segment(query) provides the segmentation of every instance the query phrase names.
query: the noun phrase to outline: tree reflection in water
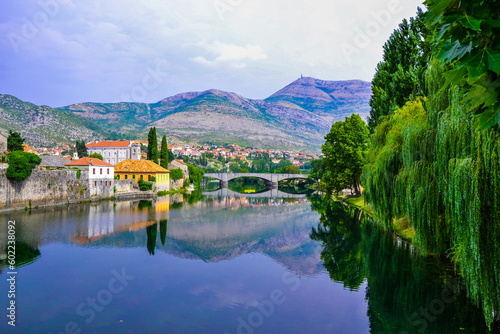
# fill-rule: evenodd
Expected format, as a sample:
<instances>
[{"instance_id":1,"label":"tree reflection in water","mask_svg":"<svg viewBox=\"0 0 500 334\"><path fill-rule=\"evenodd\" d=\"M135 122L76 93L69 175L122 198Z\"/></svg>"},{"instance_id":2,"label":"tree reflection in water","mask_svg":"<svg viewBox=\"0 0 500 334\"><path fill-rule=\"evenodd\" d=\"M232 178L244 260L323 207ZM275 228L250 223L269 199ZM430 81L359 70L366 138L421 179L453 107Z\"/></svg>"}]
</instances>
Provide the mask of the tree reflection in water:
<instances>
[{"instance_id":1,"label":"tree reflection in water","mask_svg":"<svg viewBox=\"0 0 500 334\"><path fill-rule=\"evenodd\" d=\"M313 209L321 214L320 222L317 228L312 228L311 239L321 242L323 247L321 257L332 280L343 283L345 287L351 290L358 290L366 281L366 296L371 333L489 333L481 311L468 299L459 278L455 273L453 266L444 259L420 255L408 244L398 240L392 235L380 229L375 222L361 214L359 210L348 207L338 202L322 200L316 197L311 199ZM495 323L491 331L499 332Z\"/></svg>"}]
</instances>

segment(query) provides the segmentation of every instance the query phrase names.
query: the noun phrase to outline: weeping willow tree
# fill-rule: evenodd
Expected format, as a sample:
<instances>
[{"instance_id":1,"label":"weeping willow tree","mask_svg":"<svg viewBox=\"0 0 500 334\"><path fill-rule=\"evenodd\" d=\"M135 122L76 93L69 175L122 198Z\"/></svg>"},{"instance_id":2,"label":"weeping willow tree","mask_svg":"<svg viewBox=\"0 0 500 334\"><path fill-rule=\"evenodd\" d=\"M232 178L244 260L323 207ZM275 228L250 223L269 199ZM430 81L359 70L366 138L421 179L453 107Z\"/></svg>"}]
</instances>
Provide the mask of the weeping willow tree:
<instances>
[{"instance_id":1,"label":"weeping willow tree","mask_svg":"<svg viewBox=\"0 0 500 334\"><path fill-rule=\"evenodd\" d=\"M366 198L386 227L390 228L394 218L407 218L416 231L415 243L422 249L434 253L448 253L458 265L467 284L469 296L482 306L487 323L492 323L499 313L500 307L500 220L500 132L498 126L482 131L477 126L477 116L471 113L462 91L453 86L443 90L443 64L434 60L428 72L429 96L422 101L411 101L392 115L381 120L372 137L367 162L362 175Z\"/></svg>"}]
</instances>

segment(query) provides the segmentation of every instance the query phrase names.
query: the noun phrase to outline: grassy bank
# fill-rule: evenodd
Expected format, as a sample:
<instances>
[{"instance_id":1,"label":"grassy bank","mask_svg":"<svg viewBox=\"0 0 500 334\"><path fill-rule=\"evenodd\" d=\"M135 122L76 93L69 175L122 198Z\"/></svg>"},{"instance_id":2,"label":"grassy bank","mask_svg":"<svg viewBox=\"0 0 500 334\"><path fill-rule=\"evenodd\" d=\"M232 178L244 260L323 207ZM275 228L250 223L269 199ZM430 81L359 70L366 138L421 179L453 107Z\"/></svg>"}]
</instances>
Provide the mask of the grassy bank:
<instances>
[{"instance_id":1,"label":"grassy bank","mask_svg":"<svg viewBox=\"0 0 500 334\"><path fill-rule=\"evenodd\" d=\"M157 194L158 197L161 197L172 194L176 194L180 193L182 194L186 192L187 190L183 188L182 188L178 190L162 191L158 191Z\"/></svg>"},{"instance_id":2,"label":"grassy bank","mask_svg":"<svg viewBox=\"0 0 500 334\"><path fill-rule=\"evenodd\" d=\"M411 242L415 236L415 230L411 225L406 217L404 218L394 219L392 222L392 230L398 235L402 237L402 238ZM341 200L352 207L358 208L368 215L378 221L373 209L369 204L365 202L363 194L362 196L349 198Z\"/></svg>"}]
</instances>

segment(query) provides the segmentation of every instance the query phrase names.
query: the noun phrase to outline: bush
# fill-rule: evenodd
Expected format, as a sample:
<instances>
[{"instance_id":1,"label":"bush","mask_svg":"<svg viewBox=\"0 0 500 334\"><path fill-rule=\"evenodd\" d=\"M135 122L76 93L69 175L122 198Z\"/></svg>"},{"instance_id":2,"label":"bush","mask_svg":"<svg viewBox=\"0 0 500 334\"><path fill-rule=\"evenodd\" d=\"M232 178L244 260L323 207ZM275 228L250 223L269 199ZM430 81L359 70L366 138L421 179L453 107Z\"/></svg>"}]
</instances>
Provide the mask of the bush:
<instances>
[{"instance_id":1,"label":"bush","mask_svg":"<svg viewBox=\"0 0 500 334\"><path fill-rule=\"evenodd\" d=\"M103 156L101 154L97 153L93 153L88 156L90 158L94 158L102 160L104 160Z\"/></svg>"},{"instance_id":2,"label":"bush","mask_svg":"<svg viewBox=\"0 0 500 334\"><path fill-rule=\"evenodd\" d=\"M78 179L80 179L81 175L81 171L79 168L76 173L77 180Z\"/></svg>"},{"instance_id":3,"label":"bush","mask_svg":"<svg viewBox=\"0 0 500 334\"><path fill-rule=\"evenodd\" d=\"M41 158L35 154L31 153L27 153L20 151L15 151L7 155L9 164L6 173L7 178L11 180L22 181L29 177L36 165L41 163Z\"/></svg>"},{"instance_id":4,"label":"bush","mask_svg":"<svg viewBox=\"0 0 500 334\"><path fill-rule=\"evenodd\" d=\"M179 168L174 169L170 170L170 179L173 179L171 180L176 181L183 178L184 176L182 170Z\"/></svg>"},{"instance_id":5,"label":"bush","mask_svg":"<svg viewBox=\"0 0 500 334\"><path fill-rule=\"evenodd\" d=\"M203 178L204 172L204 171L196 166L189 164L188 163L189 178L191 182L196 184L200 184Z\"/></svg>"},{"instance_id":6,"label":"bush","mask_svg":"<svg viewBox=\"0 0 500 334\"><path fill-rule=\"evenodd\" d=\"M143 191L152 190L152 186L153 186L152 182L147 182L145 181L141 178L138 182L139 187L141 191Z\"/></svg>"}]
</instances>

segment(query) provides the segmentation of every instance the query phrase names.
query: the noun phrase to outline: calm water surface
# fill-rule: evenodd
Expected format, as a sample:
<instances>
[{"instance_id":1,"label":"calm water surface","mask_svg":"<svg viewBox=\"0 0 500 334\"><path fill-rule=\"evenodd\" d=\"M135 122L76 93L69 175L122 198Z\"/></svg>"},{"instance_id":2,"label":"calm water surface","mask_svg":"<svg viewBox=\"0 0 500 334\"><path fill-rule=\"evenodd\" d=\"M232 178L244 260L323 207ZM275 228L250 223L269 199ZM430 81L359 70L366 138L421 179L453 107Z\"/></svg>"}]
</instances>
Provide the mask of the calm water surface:
<instances>
[{"instance_id":1,"label":"calm water surface","mask_svg":"<svg viewBox=\"0 0 500 334\"><path fill-rule=\"evenodd\" d=\"M481 313L466 299L451 269L436 259L422 257L363 219L357 211L330 203L302 199L224 198L205 197L195 204L184 204L173 199L161 199L157 202L110 202L5 214L0 217L0 249L6 250L7 221L16 220L17 253L16 302L16 328L7 325L6 314L9 270L5 263L6 251L0 252L3 259L0 277L1 333L353 333L487 333Z\"/></svg>"}]
</instances>

